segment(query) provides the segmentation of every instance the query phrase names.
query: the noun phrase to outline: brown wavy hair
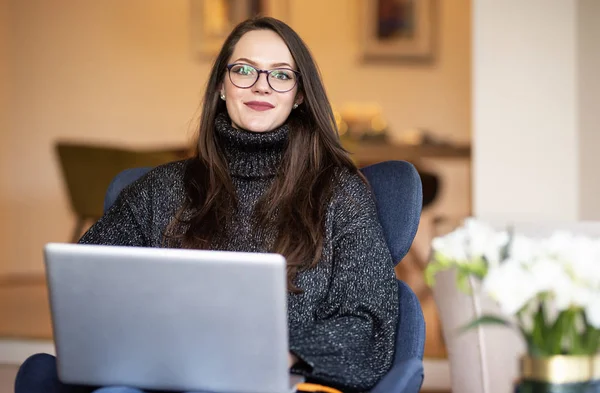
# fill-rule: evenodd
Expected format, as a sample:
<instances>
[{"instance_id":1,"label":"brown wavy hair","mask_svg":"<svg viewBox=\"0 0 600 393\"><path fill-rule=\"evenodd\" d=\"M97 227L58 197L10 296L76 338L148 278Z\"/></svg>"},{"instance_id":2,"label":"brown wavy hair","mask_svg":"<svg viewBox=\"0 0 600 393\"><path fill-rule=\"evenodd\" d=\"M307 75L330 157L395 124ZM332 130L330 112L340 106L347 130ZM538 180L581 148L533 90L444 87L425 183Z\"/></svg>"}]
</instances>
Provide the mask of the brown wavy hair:
<instances>
[{"instance_id":1,"label":"brown wavy hair","mask_svg":"<svg viewBox=\"0 0 600 393\"><path fill-rule=\"evenodd\" d=\"M346 168L355 173L360 173L340 143L334 116L318 69L305 43L286 23L270 17L258 17L243 22L236 26L225 42L213 65L205 92L194 157L189 161L185 171L184 180L186 199L182 207L167 229L165 238L181 247L198 249L217 248L221 240L227 236L224 229L231 220L237 205L234 188L223 153L214 132L216 116L226 110L225 103L219 99L220 86L226 75L226 67L236 45L243 35L253 30L270 30L278 34L287 45L301 75L298 87L304 98L303 103L291 113L287 120L290 131L288 142L284 152L280 168L272 185L258 202L254 213L257 224L274 235L275 239L271 252L281 253L287 260L288 290L295 292L301 292L294 282L298 272L316 266L322 255L326 211L335 185L335 177L340 168Z\"/></svg>"}]
</instances>

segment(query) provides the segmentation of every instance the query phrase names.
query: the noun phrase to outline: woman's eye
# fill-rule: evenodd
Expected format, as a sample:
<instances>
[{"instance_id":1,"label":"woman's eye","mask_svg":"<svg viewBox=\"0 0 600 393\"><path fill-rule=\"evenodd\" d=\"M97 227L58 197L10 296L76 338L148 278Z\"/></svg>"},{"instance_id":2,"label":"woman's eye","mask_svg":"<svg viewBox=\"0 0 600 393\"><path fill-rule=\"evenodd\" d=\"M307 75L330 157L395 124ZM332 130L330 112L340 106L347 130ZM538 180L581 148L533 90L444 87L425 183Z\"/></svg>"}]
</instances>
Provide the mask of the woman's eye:
<instances>
[{"instance_id":1,"label":"woman's eye","mask_svg":"<svg viewBox=\"0 0 600 393\"><path fill-rule=\"evenodd\" d=\"M282 71L274 71L270 74L275 78L278 79L286 80L291 79L291 77L290 72Z\"/></svg>"},{"instance_id":2,"label":"woman's eye","mask_svg":"<svg viewBox=\"0 0 600 393\"><path fill-rule=\"evenodd\" d=\"M242 75L249 75L254 73L254 69L252 67L246 66L235 66L233 70L234 72L239 74Z\"/></svg>"}]
</instances>

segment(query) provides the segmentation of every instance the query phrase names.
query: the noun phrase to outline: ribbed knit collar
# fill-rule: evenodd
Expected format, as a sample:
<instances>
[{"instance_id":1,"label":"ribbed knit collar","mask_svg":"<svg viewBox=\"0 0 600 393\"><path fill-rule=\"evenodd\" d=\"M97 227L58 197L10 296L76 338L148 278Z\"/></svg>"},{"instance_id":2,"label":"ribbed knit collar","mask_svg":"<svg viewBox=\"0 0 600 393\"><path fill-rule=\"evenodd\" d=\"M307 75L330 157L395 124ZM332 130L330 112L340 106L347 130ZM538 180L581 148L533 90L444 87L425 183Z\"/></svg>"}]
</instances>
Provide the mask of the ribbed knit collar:
<instances>
[{"instance_id":1,"label":"ribbed knit collar","mask_svg":"<svg viewBox=\"0 0 600 393\"><path fill-rule=\"evenodd\" d=\"M239 177L270 177L275 175L278 171L282 156L288 141L289 129L285 124L275 130L266 132L255 132L234 128L227 114L222 113L217 116L215 123L216 134L225 153L231 175Z\"/></svg>"}]
</instances>

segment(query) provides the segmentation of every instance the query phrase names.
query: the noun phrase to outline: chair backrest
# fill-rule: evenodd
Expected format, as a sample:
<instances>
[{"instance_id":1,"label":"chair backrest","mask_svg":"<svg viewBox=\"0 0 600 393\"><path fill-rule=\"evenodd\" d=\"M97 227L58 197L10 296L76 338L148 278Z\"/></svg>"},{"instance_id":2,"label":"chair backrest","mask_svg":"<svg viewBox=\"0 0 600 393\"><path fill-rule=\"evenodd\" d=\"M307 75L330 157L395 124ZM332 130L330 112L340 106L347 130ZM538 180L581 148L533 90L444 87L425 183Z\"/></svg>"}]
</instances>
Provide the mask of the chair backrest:
<instances>
[{"instance_id":1,"label":"chair backrest","mask_svg":"<svg viewBox=\"0 0 600 393\"><path fill-rule=\"evenodd\" d=\"M413 165L404 161L387 161L366 167L361 170L371 185L376 201L379 218L383 228L385 238L395 264L399 263L408 252L418 229L423 200L420 176ZM423 359L425 338L425 323L420 303L413 291L403 281L398 281L400 298L399 307L399 320L395 351L394 364L398 364L408 359ZM123 188L145 175L151 168L145 167L129 169L120 173L110 185L106 193L105 210L110 208ZM422 383L423 375L421 374L419 383Z\"/></svg>"},{"instance_id":2,"label":"chair backrest","mask_svg":"<svg viewBox=\"0 0 600 393\"><path fill-rule=\"evenodd\" d=\"M114 178L106 190L104 202L104 212L108 211L109 209L114 203L123 189L142 177L152 169L152 167L140 167L138 168L133 168L125 169L116 176Z\"/></svg>"},{"instance_id":3,"label":"chair backrest","mask_svg":"<svg viewBox=\"0 0 600 393\"><path fill-rule=\"evenodd\" d=\"M419 225L423 199L421 182L419 174L413 165L405 161L386 161L360 169L369 182L375 197L380 222L383 227L385 238L395 264L399 263L408 252L411 246Z\"/></svg>"},{"instance_id":4,"label":"chair backrest","mask_svg":"<svg viewBox=\"0 0 600 393\"><path fill-rule=\"evenodd\" d=\"M500 309L489 297L479 295L476 290L474 295L467 295L456 288L456 273L452 271L445 271L436 275L436 283L433 289L434 297L438 308L449 359L453 392L470 393L502 393L514 390L513 383L518 377L518 359L525 351L525 346L517 331L503 327L482 325L465 333L460 333L460 328L473 320L486 314L502 315ZM509 224L517 231L530 236L546 236L559 229L594 236L600 236L600 222L562 223L564 224L501 222L495 220L489 221L495 228L506 228ZM470 289L478 288L478 283L474 280L469 280Z\"/></svg>"},{"instance_id":5,"label":"chair backrest","mask_svg":"<svg viewBox=\"0 0 600 393\"><path fill-rule=\"evenodd\" d=\"M409 250L417 231L420 218L422 203L422 191L420 177L413 165L404 161L387 161L360 169L371 185L376 201L380 221L383 227L385 238L392 255L395 264L399 263ZM110 208L123 188L132 183L150 171L152 167L129 168L118 174L109 185L105 195L104 210Z\"/></svg>"}]
</instances>

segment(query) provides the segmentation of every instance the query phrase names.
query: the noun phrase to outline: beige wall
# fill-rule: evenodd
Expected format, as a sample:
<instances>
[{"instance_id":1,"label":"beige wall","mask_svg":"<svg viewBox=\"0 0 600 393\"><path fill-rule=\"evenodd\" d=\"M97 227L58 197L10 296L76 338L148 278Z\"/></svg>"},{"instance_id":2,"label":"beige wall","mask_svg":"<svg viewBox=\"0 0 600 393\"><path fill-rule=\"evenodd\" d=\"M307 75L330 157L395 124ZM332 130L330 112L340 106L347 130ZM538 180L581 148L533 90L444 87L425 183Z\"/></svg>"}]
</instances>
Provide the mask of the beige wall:
<instances>
[{"instance_id":1,"label":"beige wall","mask_svg":"<svg viewBox=\"0 0 600 393\"><path fill-rule=\"evenodd\" d=\"M9 0L0 0L0 222L5 222L6 220L9 201L8 202L7 192L9 188L9 168L4 158L8 155L12 138L11 121L11 110L9 106L11 103L11 79L10 75L12 62L10 60L10 46L11 42L10 37L10 19ZM5 251L0 251L0 272L2 272L4 266L8 266L9 261L7 248L11 241L12 232L7 224L0 224L0 250L7 250Z\"/></svg>"},{"instance_id":2,"label":"beige wall","mask_svg":"<svg viewBox=\"0 0 600 393\"><path fill-rule=\"evenodd\" d=\"M41 247L47 241L67 241L73 224L53 150L53 144L57 138L85 138L91 140L129 143L134 145L184 143L187 137L187 123L194 114L207 66L200 66L193 61L187 48L187 10L185 1L129 1L112 0L103 2L66 0L51 1L37 0L12 1L14 89L14 121L8 141L8 151L2 155L1 166L13 166L6 179L11 186L2 197L1 238L9 239L2 251L0 271L7 272L41 271Z\"/></svg>"},{"instance_id":3,"label":"beige wall","mask_svg":"<svg viewBox=\"0 0 600 393\"><path fill-rule=\"evenodd\" d=\"M0 0L0 157L4 156L7 136L9 135L10 121L9 117L11 112L9 107L10 101L10 80L11 82L10 73L10 29L9 6L9 0ZM0 168L0 190L5 190L6 168L3 164Z\"/></svg>"},{"instance_id":4,"label":"beige wall","mask_svg":"<svg viewBox=\"0 0 600 393\"><path fill-rule=\"evenodd\" d=\"M337 105L354 101L375 101L382 105L391 127L402 129L413 127L421 127L465 141L470 141L470 0L452 0L436 1L439 5L439 61L432 65L365 64L360 61L359 34L359 9L355 0L297 0L292 2L292 25L309 45L321 67L331 99Z\"/></svg>"},{"instance_id":5,"label":"beige wall","mask_svg":"<svg viewBox=\"0 0 600 393\"><path fill-rule=\"evenodd\" d=\"M576 1L549 0L479 0L474 2L473 17L473 146L475 150L473 166L474 211L477 215L503 219L528 219L573 220L578 216L578 153L576 83L577 68L576 49Z\"/></svg>"},{"instance_id":6,"label":"beige wall","mask_svg":"<svg viewBox=\"0 0 600 393\"><path fill-rule=\"evenodd\" d=\"M8 0L0 0L0 138L6 135L8 126L8 115L10 112L7 107L9 103L9 83L10 79L9 72L9 54L10 50L9 45L10 41L9 6Z\"/></svg>"},{"instance_id":7,"label":"beige wall","mask_svg":"<svg viewBox=\"0 0 600 393\"><path fill-rule=\"evenodd\" d=\"M600 147L600 78L598 78L598 70L600 70L600 52L599 48L600 34L600 2L596 0L579 0L578 7L578 48L579 58L578 67L579 77L578 82L579 98L580 156L580 218L586 220L600 220L600 178L598 174L600 167L600 155L597 151Z\"/></svg>"},{"instance_id":8,"label":"beige wall","mask_svg":"<svg viewBox=\"0 0 600 393\"><path fill-rule=\"evenodd\" d=\"M597 174L600 166L600 157L597 152L600 145L600 114L597 107L600 97L600 82L596 75L600 65L598 42L600 38L600 2L593 0L532 0L524 2L519 0L479 0L474 3L473 47L473 143L475 151L473 166L474 210L477 215L502 219L563 221L600 219L600 207L597 196L600 192L600 178Z\"/></svg>"},{"instance_id":9,"label":"beige wall","mask_svg":"<svg viewBox=\"0 0 600 393\"><path fill-rule=\"evenodd\" d=\"M53 143L59 138L81 138L137 145L182 144L190 139L190 123L195 118L202 88L210 65L195 60L189 51L188 0L106 0L102 1L56 0L1 0L3 5L11 4L14 54L9 64L14 68L14 93L10 100L15 110L12 129L2 135L6 139L0 162L1 168L13 167L1 175L11 188L2 188L0 231L0 273L38 272L42 269L41 247L47 241L67 241L73 224L58 167L53 152ZM349 101L375 101L380 103L391 126L396 128L421 127L465 141L469 139L469 0L440 1L440 37L439 60L434 66L364 65L359 62L358 31L358 2L349 0L292 0L290 22L309 44L321 67L331 99L338 107ZM468 164L438 162L431 164L450 176L458 177L459 193L467 184ZM460 199L458 209L463 211L468 204L467 197ZM447 198L441 203L451 210L455 204Z\"/></svg>"}]
</instances>

